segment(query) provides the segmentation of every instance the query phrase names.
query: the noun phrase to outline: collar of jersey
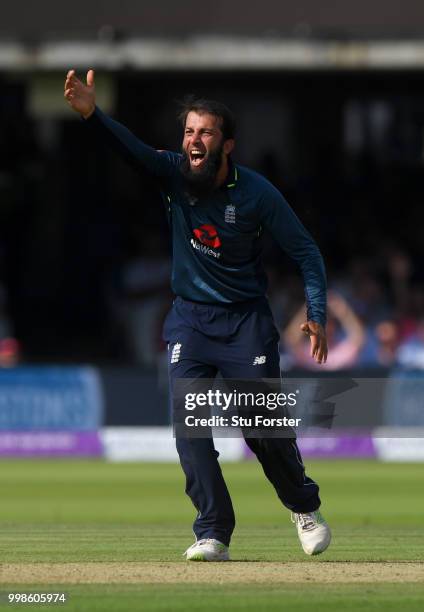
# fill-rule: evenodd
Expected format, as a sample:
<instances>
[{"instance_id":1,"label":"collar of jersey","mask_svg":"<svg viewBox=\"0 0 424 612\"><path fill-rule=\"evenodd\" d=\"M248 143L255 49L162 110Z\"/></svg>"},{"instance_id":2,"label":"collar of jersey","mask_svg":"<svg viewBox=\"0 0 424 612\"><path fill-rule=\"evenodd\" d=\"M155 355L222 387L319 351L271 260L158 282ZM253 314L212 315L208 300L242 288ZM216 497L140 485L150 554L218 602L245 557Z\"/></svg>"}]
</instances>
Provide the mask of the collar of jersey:
<instances>
[{"instance_id":1,"label":"collar of jersey","mask_svg":"<svg viewBox=\"0 0 424 612\"><path fill-rule=\"evenodd\" d=\"M237 168L234 163L230 160L230 166L228 176L228 181L226 184L227 189L230 189L235 187L237 183L238 179L238 173Z\"/></svg>"}]
</instances>

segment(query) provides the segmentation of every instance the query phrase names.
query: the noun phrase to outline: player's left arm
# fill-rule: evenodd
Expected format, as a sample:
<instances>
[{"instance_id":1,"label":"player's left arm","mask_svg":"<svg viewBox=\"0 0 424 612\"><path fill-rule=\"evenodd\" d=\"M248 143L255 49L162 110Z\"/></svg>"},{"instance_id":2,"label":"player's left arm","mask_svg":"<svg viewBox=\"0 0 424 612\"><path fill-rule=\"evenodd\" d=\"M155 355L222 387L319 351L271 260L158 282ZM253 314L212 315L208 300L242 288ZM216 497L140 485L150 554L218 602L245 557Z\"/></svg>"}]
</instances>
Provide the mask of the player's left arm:
<instances>
[{"instance_id":1,"label":"player's left arm","mask_svg":"<svg viewBox=\"0 0 424 612\"><path fill-rule=\"evenodd\" d=\"M301 325L301 330L310 337L311 344L311 356L319 363L326 363L328 351L325 329L327 305L327 287L325 267L321 253L315 241L305 228L281 194L269 184L265 190L259 205L260 217L260 223L268 229L281 247L299 266L302 272L307 308L307 321Z\"/></svg>"}]
</instances>

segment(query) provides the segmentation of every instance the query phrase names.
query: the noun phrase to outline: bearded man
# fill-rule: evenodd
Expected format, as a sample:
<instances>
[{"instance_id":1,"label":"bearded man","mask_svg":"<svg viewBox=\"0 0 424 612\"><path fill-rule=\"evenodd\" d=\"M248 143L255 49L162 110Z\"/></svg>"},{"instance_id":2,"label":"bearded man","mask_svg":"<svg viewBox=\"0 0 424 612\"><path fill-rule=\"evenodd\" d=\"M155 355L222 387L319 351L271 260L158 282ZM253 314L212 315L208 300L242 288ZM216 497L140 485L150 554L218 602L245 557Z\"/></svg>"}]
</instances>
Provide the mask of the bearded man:
<instances>
[{"instance_id":1,"label":"bearded man","mask_svg":"<svg viewBox=\"0 0 424 612\"><path fill-rule=\"evenodd\" d=\"M326 325L326 282L324 264L318 247L281 194L262 176L233 162L231 155L235 144L235 120L230 110L222 103L203 99L187 98L180 115L184 132L181 152L158 151L145 144L122 125L104 114L95 104L94 70L88 71L85 85L70 69L65 80L65 97L74 111L80 114L96 135L107 140L116 150L140 169L156 179L165 204L171 228L173 248L172 288L176 297L164 326L164 338L167 342L171 397L175 400L174 388L177 380L215 379L219 372L224 379L280 379L278 335L266 296L267 280L261 260L262 234L266 228L285 252L298 263L303 277L307 307L307 319L300 328L311 338L311 358L322 364L327 359ZM193 525L196 541L185 553L187 560L224 561L229 560L229 546L235 523L232 502L218 462L218 455L211 437L193 437L179 436L176 440L180 461L186 477L186 491L198 513ZM290 509L304 552L317 555L328 547L331 537L330 529L319 512L320 502L318 485L307 475L294 437L246 437L246 443L257 457L283 505Z\"/></svg>"}]
</instances>

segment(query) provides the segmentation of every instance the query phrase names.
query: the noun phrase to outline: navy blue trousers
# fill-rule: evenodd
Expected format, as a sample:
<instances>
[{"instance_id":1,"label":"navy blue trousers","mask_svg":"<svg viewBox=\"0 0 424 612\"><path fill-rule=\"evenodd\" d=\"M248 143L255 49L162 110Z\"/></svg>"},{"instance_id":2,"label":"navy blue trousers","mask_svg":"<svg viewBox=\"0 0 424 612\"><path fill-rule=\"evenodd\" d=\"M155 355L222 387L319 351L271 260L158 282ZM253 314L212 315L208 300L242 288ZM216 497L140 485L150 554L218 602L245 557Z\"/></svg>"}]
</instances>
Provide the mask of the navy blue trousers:
<instances>
[{"instance_id":1,"label":"navy blue trousers","mask_svg":"<svg viewBox=\"0 0 424 612\"><path fill-rule=\"evenodd\" d=\"M241 303L216 305L193 303L177 296L164 324L164 338L168 344L168 360L171 402L173 401L173 390L176 379L188 378L193 379L205 378L214 379L219 372L223 378L245 379L280 378L278 342L279 338L266 297ZM181 437L176 440L177 449L186 480L186 491L198 513L193 529L197 539L214 538L228 545L235 525L235 518L231 499L218 462L218 453L211 438L193 438ZM295 438L245 438L246 443L256 456L284 506L295 512L312 512L320 506L319 487L314 481L305 475L305 470Z\"/></svg>"}]
</instances>

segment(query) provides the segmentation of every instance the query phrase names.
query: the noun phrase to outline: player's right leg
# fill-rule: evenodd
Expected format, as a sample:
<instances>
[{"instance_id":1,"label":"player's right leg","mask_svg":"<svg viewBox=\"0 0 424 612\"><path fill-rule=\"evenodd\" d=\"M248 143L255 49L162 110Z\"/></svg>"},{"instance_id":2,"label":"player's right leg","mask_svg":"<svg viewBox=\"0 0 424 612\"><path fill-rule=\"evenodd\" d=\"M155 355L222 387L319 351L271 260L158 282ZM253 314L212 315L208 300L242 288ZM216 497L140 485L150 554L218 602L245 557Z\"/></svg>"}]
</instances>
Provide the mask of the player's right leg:
<instances>
[{"instance_id":1,"label":"player's right leg","mask_svg":"<svg viewBox=\"0 0 424 612\"><path fill-rule=\"evenodd\" d=\"M234 511L229 493L224 480L218 460L219 453L215 449L212 437L188 437L186 432L182 432L176 427L176 445L182 467L186 478L186 491L198 513L193 525L196 542L185 553L188 560L228 560L228 548L235 523ZM210 387L210 380L215 378L217 371L215 367L207 363L205 356L208 352L207 339L190 325L190 311L181 313L181 303L179 309L173 309L165 322L164 336L168 343L168 365L172 414L183 411L181 392L182 384L188 392L192 381L196 381L196 393L200 389L204 378L204 392Z\"/></svg>"}]
</instances>

